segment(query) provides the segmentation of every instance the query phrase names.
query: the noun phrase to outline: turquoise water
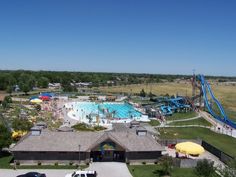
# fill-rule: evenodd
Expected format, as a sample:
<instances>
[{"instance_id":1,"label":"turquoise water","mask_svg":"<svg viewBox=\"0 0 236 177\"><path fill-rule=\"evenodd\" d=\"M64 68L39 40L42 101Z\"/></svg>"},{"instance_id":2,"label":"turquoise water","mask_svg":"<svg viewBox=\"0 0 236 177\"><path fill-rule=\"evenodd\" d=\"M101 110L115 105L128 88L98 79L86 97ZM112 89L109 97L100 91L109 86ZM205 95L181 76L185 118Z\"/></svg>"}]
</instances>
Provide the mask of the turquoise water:
<instances>
[{"instance_id":1,"label":"turquoise water","mask_svg":"<svg viewBox=\"0 0 236 177\"><path fill-rule=\"evenodd\" d=\"M75 109L77 109L77 112L81 112L86 115L93 114L98 114L102 117L110 116L114 118L128 118L141 117L142 115L143 114L136 110L135 110L133 106L127 103L108 103L110 102L104 103L100 103L89 102L85 103L75 103Z\"/></svg>"}]
</instances>

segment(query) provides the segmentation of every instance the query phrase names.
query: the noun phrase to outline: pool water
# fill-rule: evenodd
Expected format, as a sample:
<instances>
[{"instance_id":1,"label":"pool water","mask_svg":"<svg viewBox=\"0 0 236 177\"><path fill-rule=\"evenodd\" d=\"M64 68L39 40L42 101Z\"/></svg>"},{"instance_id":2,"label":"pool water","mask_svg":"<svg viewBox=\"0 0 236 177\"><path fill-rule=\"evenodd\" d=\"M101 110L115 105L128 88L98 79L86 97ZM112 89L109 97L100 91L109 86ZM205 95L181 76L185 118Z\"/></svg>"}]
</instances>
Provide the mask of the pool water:
<instances>
[{"instance_id":1,"label":"pool water","mask_svg":"<svg viewBox=\"0 0 236 177\"><path fill-rule=\"evenodd\" d=\"M74 112L75 111L83 116L94 114L95 115L99 115L100 117L104 117L109 116L115 118L121 118L119 119L126 118L133 118L142 117L142 113L138 112L140 111L135 110L133 106L127 103L113 103L107 102L103 103L87 102L78 102L73 105Z\"/></svg>"}]
</instances>

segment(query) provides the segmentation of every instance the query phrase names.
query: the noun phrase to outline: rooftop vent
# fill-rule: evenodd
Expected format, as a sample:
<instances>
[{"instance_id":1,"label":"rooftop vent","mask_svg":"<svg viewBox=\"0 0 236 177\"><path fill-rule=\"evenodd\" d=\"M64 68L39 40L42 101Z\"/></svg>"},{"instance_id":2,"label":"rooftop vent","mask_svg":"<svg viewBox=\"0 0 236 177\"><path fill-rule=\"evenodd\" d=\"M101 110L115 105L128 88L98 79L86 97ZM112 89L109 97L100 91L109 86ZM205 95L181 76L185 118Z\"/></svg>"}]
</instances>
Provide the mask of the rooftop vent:
<instances>
[{"instance_id":1,"label":"rooftop vent","mask_svg":"<svg viewBox=\"0 0 236 177\"><path fill-rule=\"evenodd\" d=\"M33 127L31 129L31 135L34 136L39 136L41 134L42 128L37 126Z\"/></svg>"},{"instance_id":2,"label":"rooftop vent","mask_svg":"<svg viewBox=\"0 0 236 177\"><path fill-rule=\"evenodd\" d=\"M144 128L142 127L140 127L136 129L136 134L139 136L146 136L147 134L147 130Z\"/></svg>"}]
</instances>

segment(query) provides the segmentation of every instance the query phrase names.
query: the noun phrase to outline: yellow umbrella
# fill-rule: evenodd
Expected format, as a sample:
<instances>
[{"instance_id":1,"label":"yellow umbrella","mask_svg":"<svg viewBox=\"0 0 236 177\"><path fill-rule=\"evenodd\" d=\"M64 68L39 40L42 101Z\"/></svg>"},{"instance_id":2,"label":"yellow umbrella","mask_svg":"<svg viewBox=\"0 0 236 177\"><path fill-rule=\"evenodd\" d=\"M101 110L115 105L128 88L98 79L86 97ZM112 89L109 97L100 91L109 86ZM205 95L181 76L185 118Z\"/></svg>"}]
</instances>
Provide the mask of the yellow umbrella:
<instances>
[{"instance_id":1,"label":"yellow umbrella","mask_svg":"<svg viewBox=\"0 0 236 177\"><path fill-rule=\"evenodd\" d=\"M176 144L176 146L175 147L177 152L182 153L188 155L199 155L203 153L204 152L204 148L200 145L192 142L185 142L181 143Z\"/></svg>"},{"instance_id":2,"label":"yellow umbrella","mask_svg":"<svg viewBox=\"0 0 236 177\"><path fill-rule=\"evenodd\" d=\"M42 100L35 98L37 99L33 99L29 101L32 103L42 103Z\"/></svg>"}]
</instances>

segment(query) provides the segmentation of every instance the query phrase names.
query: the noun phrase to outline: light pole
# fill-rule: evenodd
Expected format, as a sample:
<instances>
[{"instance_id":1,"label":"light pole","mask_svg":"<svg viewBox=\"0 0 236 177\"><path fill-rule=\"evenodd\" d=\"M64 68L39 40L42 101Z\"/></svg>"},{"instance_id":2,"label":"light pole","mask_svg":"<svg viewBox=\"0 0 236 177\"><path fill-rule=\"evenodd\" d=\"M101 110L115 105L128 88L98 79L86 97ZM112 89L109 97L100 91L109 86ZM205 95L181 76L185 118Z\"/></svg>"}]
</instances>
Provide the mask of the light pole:
<instances>
[{"instance_id":1,"label":"light pole","mask_svg":"<svg viewBox=\"0 0 236 177\"><path fill-rule=\"evenodd\" d=\"M78 169L80 169L80 153L81 145L79 143L78 147L79 149L79 158Z\"/></svg>"}]
</instances>

